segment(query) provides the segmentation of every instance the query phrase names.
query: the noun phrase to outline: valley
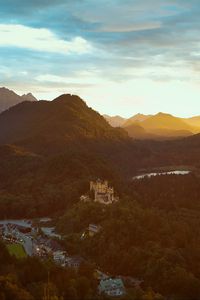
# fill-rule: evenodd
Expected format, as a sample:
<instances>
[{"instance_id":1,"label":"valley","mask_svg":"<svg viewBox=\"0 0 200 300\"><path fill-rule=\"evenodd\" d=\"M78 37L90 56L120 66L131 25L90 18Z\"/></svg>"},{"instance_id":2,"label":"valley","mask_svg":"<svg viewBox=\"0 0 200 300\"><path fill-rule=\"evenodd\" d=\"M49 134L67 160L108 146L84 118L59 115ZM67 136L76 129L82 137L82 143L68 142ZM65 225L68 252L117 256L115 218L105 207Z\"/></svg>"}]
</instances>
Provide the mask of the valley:
<instances>
[{"instance_id":1,"label":"valley","mask_svg":"<svg viewBox=\"0 0 200 300\"><path fill-rule=\"evenodd\" d=\"M78 293L78 282L83 279L87 284L86 295L91 291L93 299L105 299L97 292L102 278L95 279L96 270L109 282L120 285L120 289L116 291L128 299L144 300L151 286L153 299L165 299L172 294L175 300L184 294L189 297L200 294L200 285L199 268L189 257L192 252L198 262L200 206L199 201L200 138L199 134L172 140L133 140L123 128L114 128L97 112L93 110L78 96L64 94L50 102L46 101L22 102L0 114L0 199L0 218L4 220L0 224L10 223L8 228L16 227L14 237L4 234L5 243L12 242L7 255L16 253L13 264L23 264L23 260L18 262L23 255L19 247L23 246L28 264L26 268L33 264L36 269L39 264L43 272L41 279L44 286L50 272L51 280L58 288L57 276L65 276L74 280L75 285L60 287L68 298L72 287ZM89 182L95 182L99 178L105 181L102 190L114 191L115 195L98 193L95 197L96 201L89 200L94 191L89 189ZM26 224L30 228L30 223L35 224L29 233L20 232L17 228ZM38 225L39 218L52 218L48 225ZM48 246L57 242L57 253ZM27 282L24 286L30 293L33 293ZM79 264L75 273L70 266ZM174 259L178 262L174 271ZM29 223L22 221L17 220L29 219ZM180 282L174 283L180 275ZM143 117L143 123L149 119ZM166 285L166 273L169 279ZM17 275L19 269L14 267ZM51 265L47 265L50 258ZM85 200L80 202L80 197Z\"/></svg>"},{"instance_id":2,"label":"valley","mask_svg":"<svg viewBox=\"0 0 200 300\"><path fill-rule=\"evenodd\" d=\"M200 45L199 40L200 10L199 1L168 0L164 1L154 0L32 0L26 1L12 0L0 1L0 214L0 300L200 300L200 96L199 79L200 63L199 59Z\"/></svg>"}]
</instances>

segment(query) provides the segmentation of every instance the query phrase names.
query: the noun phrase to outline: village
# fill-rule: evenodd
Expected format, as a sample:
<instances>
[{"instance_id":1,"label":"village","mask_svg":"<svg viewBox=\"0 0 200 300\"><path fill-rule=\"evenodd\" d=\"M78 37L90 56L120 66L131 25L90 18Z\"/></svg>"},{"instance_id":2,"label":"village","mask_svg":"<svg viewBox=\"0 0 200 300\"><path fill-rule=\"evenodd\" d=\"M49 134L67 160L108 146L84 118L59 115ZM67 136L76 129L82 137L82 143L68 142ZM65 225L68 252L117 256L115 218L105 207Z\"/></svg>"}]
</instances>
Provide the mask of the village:
<instances>
[{"instance_id":1,"label":"village","mask_svg":"<svg viewBox=\"0 0 200 300\"><path fill-rule=\"evenodd\" d=\"M81 265L88 262L85 258L79 255L70 255L64 247L62 241L63 237L55 232L55 226L48 227L51 222L51 218L42 218L36 221L34 220L4 220L0 221L0 237L5 243L11 255L14 255L18 258L23 258L29 256L34 256L38 257L42 260L51 259L54 263L59 265L64 268L71 268L75 271L78 271ZM138 287L141 285L142 281L138 279L130 277L122 276L113 277L112 275L104 272L97 267L94 272L94 277L98 282L98 294L102 293L112 297L118 297L126 294L126 287ZM98 179L96 182L90 182L90 193L81 196L80 201L88 202L91 201L98 202L105 205L109 205L119 200L119 198L115 196L114 189L109 186L107 181L104 182ZM88 224L88 227L83 229L80 239L92 238L104 228L97 224Z\"/></svg>"}]
</instances>

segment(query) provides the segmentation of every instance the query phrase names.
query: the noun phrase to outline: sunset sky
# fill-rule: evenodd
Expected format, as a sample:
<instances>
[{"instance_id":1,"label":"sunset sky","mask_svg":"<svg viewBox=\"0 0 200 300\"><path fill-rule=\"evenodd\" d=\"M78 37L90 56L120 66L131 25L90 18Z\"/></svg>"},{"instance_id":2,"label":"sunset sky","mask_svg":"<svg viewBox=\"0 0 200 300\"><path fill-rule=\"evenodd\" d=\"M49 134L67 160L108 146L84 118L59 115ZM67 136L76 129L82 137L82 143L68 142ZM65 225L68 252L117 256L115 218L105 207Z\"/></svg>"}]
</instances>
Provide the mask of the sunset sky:
<instances>
[{"instance_id":1,"label":"sunset sky","mask_svg":"<svg viewBox=\"0 0 200 300\"><path fill-rule=\"evenodd\" d=\"M5 1L0 0L0 86L5 86L16 91L20 94L30 92L40 99L52 99L63 93L72 93L80 95L92 107L102 113L113 115L118 114L127 117L137 113L155 113L161 111L180 116L200 115L200 2L196 0L98 0L9 0Z\"/></svg>"}]
</instances>

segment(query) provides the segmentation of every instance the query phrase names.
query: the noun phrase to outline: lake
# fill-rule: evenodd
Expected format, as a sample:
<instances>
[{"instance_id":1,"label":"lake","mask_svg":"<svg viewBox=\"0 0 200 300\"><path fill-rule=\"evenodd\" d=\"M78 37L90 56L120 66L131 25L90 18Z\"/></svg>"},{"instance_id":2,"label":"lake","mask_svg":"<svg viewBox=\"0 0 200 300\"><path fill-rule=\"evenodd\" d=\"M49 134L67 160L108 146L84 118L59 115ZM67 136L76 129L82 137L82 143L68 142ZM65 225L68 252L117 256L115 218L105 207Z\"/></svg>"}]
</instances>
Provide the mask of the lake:
<instances>
[{"instance_id":1,"label":"lake","mask_svg":"<svg viewBox=\"0 0 200 300\"><path fill-rule=\"evenodd\" d=\"M175 171L161 172L157 172L147 173L139 175L133 177L133 180L137 180L142 179L147 177L148 178L155 177L153 176L166 175L186 175L190 173L192 171L184 170L186 171L182 170L173 170Z\"/></svg>"}]
</instances>

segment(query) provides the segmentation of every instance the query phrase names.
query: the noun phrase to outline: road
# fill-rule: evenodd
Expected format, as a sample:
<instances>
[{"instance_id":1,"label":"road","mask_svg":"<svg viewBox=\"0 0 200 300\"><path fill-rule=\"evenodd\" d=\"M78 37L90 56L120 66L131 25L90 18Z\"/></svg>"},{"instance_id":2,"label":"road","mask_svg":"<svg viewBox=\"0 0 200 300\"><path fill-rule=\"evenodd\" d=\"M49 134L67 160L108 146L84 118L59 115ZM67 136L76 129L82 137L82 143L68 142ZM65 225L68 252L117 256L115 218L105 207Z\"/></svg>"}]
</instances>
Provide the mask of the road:
<instances>
[{"instance_id":1,"label":"road","mask_svg":"<svg viewBox=\"0 0 200 300\"><path fill-rule=\"evenodd\" d=\"M32 256L33 254L33 244L31 236L23 234L24 233L18 232L18 236L23 240L23 245L25 250L27 254L27 255Z\"/></svg>"}]
</instances>

